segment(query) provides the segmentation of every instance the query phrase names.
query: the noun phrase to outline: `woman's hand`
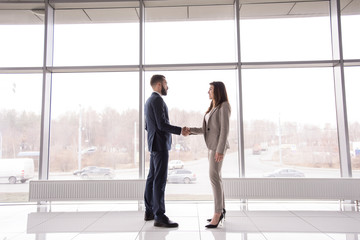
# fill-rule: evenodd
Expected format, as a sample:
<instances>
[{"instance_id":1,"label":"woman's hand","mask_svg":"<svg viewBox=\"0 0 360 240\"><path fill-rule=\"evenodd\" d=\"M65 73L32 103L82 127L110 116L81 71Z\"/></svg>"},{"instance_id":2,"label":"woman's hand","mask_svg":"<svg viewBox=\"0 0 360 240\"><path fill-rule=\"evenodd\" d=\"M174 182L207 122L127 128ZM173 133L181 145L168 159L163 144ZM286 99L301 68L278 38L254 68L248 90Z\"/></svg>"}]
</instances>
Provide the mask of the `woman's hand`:
<instances>
[{"instance_id":1,"label":"woman's hand","mask_svg":"<svg viewBox=\"0 0 360 240\"><path fill-rule=\"evenodd\" d=\"M223 154L216 152L215 157L215 161L218 162L222 161L224 157L224 154Z\"/></svg>"}]
</instances>

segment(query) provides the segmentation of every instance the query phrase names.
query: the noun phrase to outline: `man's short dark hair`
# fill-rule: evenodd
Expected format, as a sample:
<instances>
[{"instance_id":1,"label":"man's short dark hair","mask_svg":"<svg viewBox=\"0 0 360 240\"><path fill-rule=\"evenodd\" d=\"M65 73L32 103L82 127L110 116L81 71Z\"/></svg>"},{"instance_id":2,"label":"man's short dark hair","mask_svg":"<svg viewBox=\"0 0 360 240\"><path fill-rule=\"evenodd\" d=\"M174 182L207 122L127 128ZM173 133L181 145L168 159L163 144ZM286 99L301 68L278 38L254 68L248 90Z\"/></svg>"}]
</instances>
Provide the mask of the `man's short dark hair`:
<instances>
[{"instance_id":1,"label":"man's short dark hair","mask_svg":"<svg viewBox=\"0 0 360 240\"><path fill-rule=\"evenodd\" d=\"M163 82L163 81L165 78L165 76L161 75L153 75L151 78L150 84L152 85L150 86L154 86L159 82Z\"/></svg>"}]
</instances>

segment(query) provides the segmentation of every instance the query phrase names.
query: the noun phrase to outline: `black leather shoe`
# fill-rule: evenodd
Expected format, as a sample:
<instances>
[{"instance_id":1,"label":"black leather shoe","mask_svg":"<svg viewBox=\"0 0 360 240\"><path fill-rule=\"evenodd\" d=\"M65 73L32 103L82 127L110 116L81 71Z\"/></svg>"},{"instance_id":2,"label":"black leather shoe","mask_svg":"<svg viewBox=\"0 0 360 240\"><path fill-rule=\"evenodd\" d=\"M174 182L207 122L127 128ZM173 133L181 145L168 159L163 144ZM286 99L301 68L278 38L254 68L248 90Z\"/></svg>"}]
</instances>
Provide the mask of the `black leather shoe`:
<instances>
[{"instance_id":1,"label":"black leather shoe","mask_svg":"<svg viewBox=\"0 0 360 240\"><path fill-rule=\"evenodd\" d=\"M162 219L156 220L155 219L154 226L158 227L171 228L173 228L178 227L178 223L172 221L166 216L165 215Z\"/></svg>"},{"instance_id":2,"label":"black leather shoe","mask_svg":"<svg viewBox=\"0 0 360 240\"><path fill-rule=\"evenodd\" d=\"M153 213L149 213L145 212L144 219L146 221L154 220L154 214Z\"/></svg>"},{"instance_id":3,"label":"black leather shoe","mask_svg":"<svg viewBox=\"0 0 360 240\"><path fill-rule=\"evenodd\" d=\"M223 213L221 213L218 223L214 225L210 224L209 224L204 227L209 228L217 228L218 226L222 221L224 216Z\"/></svg>"}]
</instances>

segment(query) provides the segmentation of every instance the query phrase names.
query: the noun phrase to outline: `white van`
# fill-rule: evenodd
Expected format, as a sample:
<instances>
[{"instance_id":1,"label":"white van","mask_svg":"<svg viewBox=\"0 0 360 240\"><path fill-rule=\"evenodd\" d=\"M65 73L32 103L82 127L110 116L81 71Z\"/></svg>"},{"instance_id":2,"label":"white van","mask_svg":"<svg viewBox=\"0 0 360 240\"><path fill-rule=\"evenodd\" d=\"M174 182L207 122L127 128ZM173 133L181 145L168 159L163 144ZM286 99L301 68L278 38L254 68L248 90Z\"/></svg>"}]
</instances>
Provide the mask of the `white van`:
<instances>
[{"instance_id":1,"label":"white van","mask_svg":"<svg viewBox=\"0 0 360 240\"><path fill-rule=\"evenodd\" d=\"M12 159L0 159L0 179L6 179L10 182L8 183L14 184L17 182L25 183L28 180L34 177L34 163L33 159L29 158L14 158Z\"/></svg>"}]
</instances>

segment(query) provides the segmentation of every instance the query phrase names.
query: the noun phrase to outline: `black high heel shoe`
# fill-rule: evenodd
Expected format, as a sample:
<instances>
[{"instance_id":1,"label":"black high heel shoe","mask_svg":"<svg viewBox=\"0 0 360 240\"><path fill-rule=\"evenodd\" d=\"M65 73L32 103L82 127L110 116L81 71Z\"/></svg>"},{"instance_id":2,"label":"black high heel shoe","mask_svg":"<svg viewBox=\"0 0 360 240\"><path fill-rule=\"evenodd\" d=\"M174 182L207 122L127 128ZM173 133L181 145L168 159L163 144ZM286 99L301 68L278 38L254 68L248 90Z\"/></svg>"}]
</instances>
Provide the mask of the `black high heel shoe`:
<instances>
[{"instance_id":1,"label":"black high heel shoe","mask_svg":"<svg viewBox=\"0 0 360 240\"><path fill-rule=\"evenodd\" d=\"M225 221L226 210L224 209L223 208L223 212L222 212L224 220ZM209 222L210 222L213 220L210 218L206 220Z\"/></svg>"},{"instance_id":2,"label":"black high heel shoe","mask_svg":"<svg viewBox=\"0 0 360 240\"><path fill-rule=\"evenodd\" d=\"M217 228L220 222L221 222L224 217L223 213L221 213L218 223L215 225L209 224L204 227L208 228Z\"/></svg>"}]
</instances>

